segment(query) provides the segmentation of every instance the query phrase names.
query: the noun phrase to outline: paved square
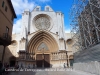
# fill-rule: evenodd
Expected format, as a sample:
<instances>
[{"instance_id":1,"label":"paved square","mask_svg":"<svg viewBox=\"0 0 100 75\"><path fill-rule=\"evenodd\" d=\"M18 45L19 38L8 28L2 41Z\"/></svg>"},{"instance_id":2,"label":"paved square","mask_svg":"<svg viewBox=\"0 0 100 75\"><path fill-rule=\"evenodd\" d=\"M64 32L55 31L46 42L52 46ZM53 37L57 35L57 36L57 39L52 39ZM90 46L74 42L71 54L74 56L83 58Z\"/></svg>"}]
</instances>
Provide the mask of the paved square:
<instances>
[{"instance_id":1,"label":"paved square","mask_svg":"<svg viewBox=\"0 0 100 75\"><path fill-rule=\"evenodd\" d=\"M15 72L11 72L7 75L94 75L96 74L92 74L85 72L79 71L68 69L65 71L46 71L43 69L41 69L43 71L40 71L40 69L38 69L37 68L38 71L25 71L19 72L21 71ZM48 70L50 70L49 68Z\"/></svg>"}]
</instances>

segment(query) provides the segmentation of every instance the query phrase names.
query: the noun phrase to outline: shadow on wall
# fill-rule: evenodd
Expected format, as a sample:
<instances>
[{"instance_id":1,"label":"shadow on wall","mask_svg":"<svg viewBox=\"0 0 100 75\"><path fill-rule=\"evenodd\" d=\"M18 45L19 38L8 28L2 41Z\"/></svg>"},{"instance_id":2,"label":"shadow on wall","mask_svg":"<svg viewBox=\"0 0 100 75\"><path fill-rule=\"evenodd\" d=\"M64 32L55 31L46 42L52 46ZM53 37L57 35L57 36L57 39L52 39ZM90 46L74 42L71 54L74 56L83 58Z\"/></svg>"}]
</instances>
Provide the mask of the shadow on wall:
<instances>
[{"instance_id":1,"label":"shadow on wall","mask_svg":"<svg viewBox=\"0 0 100 75\"><path fill-rule=\"evenodd\" d=\"M11 67L12 65L15 66L16 60L16 58L8 47L7 48L6 46L5 51L3 62L4 61L3 63L6 63L10 65ZM0 61L2 61L3 49L5 48L2 46L0 46Z\"/></svg>"},{"instance_id":2,"label":"shadow on wall","mask_svg":"<svg viewBox=\"0 0 100 75\"><path fill-rule=\"evenodd\" d=\"M15 66L17 62L17 60L18 58L14 56L14 53L11 48L10 50L9 47L6 47L5 50L4 60L4 64L7 64L11 67L15 67ZM31 71L22 71L24 72L17 71L13 71L6 74L9 75L25 75L23 74L32 75L36 75L36 72L34 71L35 72ZM1 46L0 47L0 61L2 60L3 48L5 47ZM20 67L19 70L21 70ZM1 75L1 74L0 73L0 75Z\"/></svg>"},{"instance_id":3,"label":"shadow on wall","mask_svg":"<svg viewBox=\"0 0 100 75\"><path fill-rule=\"evenodd\" d=\"M17 55L16 49L17 51L17 45L14 43L10 45L5 48L4 61L3 59L4 63L3 62L4 65L7 64L11 67L15 67L16 69L15 65L17 64L17 59L20 57L17 57L16 53ZM30 71L22 71L24 72L17 71L14 71L10 72L6 75L25 75L23 74L32 75L36 75L36 72ZM2 56L4 47L1 45L0 46L0 61L2 61ZM20 67L19 70L21 70ZM18 68L17 67L17 69L18 69ZM1 75L1 74L0 73L0 75Z\"/></svg>"}]
</instances>

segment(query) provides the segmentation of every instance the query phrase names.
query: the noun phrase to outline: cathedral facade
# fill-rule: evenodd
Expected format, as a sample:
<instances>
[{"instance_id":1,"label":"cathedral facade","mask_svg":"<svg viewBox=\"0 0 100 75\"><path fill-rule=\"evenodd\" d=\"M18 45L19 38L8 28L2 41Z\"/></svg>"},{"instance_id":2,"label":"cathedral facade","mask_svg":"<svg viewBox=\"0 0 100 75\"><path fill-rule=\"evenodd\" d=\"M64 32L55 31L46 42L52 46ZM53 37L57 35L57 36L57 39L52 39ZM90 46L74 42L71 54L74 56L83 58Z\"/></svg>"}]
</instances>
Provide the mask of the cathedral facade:
<instances>
[{"instance_id":1,"label":"cathedral facade","mask_svg":"<svg viewBox=\"0 0 100 75\"><path fill-rule=\"evenodd\" d=\"M44 67L63 67L65 63L66 68L68 66L70 66L70 60L74 61L73 60L73 54L72 50L68 50L71 49L71 46L68 46L72 41L70 34L66 35L64 28L64 14L61 12L54 12L52 8L49 6L45 6L44 10L42 11L40 6L37 6L37 7L33 9L34 10L30 12L27 8L24 12L23 14L22 12L22 23L21 32L20 34L16 34L16 36L13 35L13 40L17 40L12 42L15 43L17 42L16 51L16 56L15 54L16 59L16 63L20 65L18 66L29 67L35 67L39 68ZM11 58L14 59L14 57ZM12 64L14 64L13 61ZM11 49L11 46L10 47Z\"/></svg>"}]
</instances>

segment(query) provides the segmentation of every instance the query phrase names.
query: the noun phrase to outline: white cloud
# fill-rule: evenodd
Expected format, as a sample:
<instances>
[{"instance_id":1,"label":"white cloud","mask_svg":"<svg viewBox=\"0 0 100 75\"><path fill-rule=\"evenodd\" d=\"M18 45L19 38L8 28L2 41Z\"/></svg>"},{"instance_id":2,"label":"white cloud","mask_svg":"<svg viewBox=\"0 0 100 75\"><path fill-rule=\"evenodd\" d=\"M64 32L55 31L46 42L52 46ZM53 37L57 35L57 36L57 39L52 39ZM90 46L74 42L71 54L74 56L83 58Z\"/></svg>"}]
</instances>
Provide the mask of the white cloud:
<instances>
[{"instance_id":1,"label":"white cloud","mask_svg":"<svg viewBox=\"0 0 100 75\"><path fill-rule=\"evenodd\" d=\"M29 2L29 0L11 0L16 13L16 15L21 15L22 14L24 10L28 8L28 9L32 10L36 5L34 1ZM21 29L21 19L19 19L14 23L13 28L13 34L18 33L20 33Z\"/></svg>"},{"instance_id":2,"label":"white cloud","mask_svg":"<svg viewBox=\"0 0 100 75\"><path fill-rule=\"evenodd\" d=\"M11 0L15 11L16 13L16 15L21 15L25 9L30 9L30 11L33 10L36 5L39 5L35 3L35 0ZM21 25L22 21L21 23L21 18L19 19L14 23L13 28L13 34L18 33L20 33L21 29ZM50 0L36 0L36 1L44 3L52 1Z\"/></svg>"},{"instance_id":3,"label":"white cloud","mask_svg":"<svg viewBox=\"0 0 100 75\"><path fill-rule=\"evenodd\" d=\"M52 0L37 0L44 3L46 2L50 2Z\"/></svg>"},{"instance_id":4,"label":"white cloud","mask_svg":"<svg viewBox=\"0 0 100 75\"><path fill-rule=\"evenodd\" d=\"M20 19L18 20L17 20L13 27L13 34L18 33L20 33L21 29L21 21L23 20Z\"/></svg>"},{"instance_id":5,"label":"white cloud","mask_svg":"<svg viewBox=\"0 0 100 75\"><path fill-rule=\"evenodd\" d=\"M11 0L14 7L15 11L17 15L21 15L21 14L24 10L28 8L28 9L32 10L36 5L34 1L29 2L29 0Z\"/></svg>"}]
</instances>

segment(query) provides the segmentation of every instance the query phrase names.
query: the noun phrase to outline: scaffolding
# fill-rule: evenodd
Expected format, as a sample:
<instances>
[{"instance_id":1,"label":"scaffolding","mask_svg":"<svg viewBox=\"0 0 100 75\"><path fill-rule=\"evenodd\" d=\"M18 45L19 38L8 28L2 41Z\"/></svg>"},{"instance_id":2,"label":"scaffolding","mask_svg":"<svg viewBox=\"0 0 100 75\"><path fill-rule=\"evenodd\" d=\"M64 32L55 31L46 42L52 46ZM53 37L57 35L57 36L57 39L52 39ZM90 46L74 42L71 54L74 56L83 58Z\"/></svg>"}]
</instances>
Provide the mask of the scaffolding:
<instances>
[{"instance_id":1,"label":"scaffolding","mask_svg":"<svg viewBox=\"0 0 100 75\"><path fill-rule=\"evenodd\" d=\"M74 0L74 2L71 8L70 15L70 21L72 38L75 39L75 44L73 45L74 49L77 49L74 51L82 50L86 49L99 43L100 43L100 0Z\"/></svg>"}]
</instances>

